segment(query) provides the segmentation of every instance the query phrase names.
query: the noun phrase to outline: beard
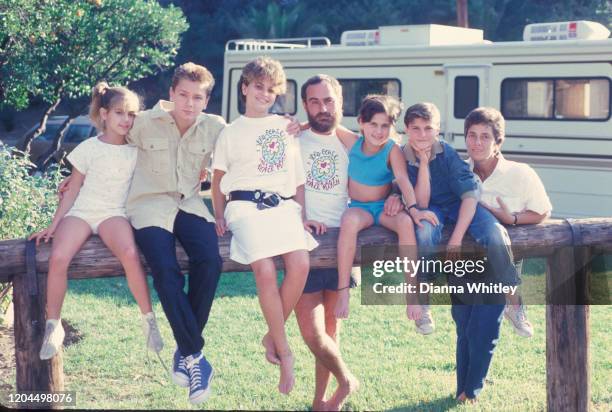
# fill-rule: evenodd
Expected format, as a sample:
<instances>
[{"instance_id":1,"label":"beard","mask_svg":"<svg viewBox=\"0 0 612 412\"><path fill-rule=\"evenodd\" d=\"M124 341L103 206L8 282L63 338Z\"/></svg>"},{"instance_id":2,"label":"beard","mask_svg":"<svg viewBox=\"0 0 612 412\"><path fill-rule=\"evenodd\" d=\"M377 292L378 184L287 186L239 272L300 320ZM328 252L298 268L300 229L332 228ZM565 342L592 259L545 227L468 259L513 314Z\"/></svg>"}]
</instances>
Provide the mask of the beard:
<instances>
[{"instance_id":1,"label":"beard","mask_svg":"<svg viewBox=\"0 0 612 412\"><path fill-rule=\"evenodd\" d=\"M324 113L320 113L314 116L307 112L308 121L312 130L318 133L328 133L337 127L339 122L339 118L336 114Z\"/></svg>"}]
</instances>

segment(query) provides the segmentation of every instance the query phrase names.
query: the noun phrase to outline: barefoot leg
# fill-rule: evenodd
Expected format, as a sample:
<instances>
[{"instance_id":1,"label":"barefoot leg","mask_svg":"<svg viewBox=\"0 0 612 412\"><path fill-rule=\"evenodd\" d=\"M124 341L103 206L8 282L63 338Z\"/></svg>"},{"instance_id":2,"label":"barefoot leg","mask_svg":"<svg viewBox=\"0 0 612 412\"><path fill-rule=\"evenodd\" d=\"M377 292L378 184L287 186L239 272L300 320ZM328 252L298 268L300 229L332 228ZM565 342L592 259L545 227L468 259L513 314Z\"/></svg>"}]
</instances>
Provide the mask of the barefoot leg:
<instances>
[{"instance_id":1,"label":"barefoot leg","mask_svg":"<svg viewBox=\"0 0 612 412\"><path fill-rule=\"evenodd\" d=\"M272 259L266 258L254 262L251 264L255 277L259 301L261 308L269 330L269 335L273 342L276 354L279 356L281 373L278 387L280 392L287 395L292 389L294 384L293 365L293 360L285 332L282 303L276 279L276 268Z\"/></svg>"}]
</instances>

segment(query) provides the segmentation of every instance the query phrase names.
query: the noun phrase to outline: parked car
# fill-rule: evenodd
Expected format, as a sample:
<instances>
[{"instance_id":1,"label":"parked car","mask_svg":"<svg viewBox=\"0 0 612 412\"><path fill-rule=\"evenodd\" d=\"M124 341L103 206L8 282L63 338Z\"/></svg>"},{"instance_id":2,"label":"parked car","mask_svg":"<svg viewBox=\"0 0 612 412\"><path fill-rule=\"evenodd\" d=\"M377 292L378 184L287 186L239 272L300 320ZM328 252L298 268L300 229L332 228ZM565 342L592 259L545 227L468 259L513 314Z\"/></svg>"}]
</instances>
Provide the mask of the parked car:
<instances>
[{"instance_id":1,"label":"parked car","mask_svg":"<svg viewBox=\"0 0 612 412\"><path fill-rule=\"evenodd\" d=\"M65 133L64 138L59 150L54 155L55 162L59 162L59 160L76 147L80 143L98 133L96 128L87 116L78 116L70 125ZM36 162L50 148L56 133L68 116L53 116L48 119L44 133L39 136L31 142L30 149L30 158L32 162ZM39 126L37 125L26 132L19 142L21 142Z\"/></svg>"}]
</instances>

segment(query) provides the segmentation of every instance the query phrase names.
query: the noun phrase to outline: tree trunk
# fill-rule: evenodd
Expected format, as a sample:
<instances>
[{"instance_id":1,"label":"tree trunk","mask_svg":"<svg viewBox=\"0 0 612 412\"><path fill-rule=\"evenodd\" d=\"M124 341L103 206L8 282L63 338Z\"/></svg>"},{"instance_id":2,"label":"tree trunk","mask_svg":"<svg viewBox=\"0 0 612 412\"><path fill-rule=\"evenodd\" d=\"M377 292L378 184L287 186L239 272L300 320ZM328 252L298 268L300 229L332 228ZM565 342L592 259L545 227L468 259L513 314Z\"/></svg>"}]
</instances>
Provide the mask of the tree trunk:
<instances>
[{"instance_id":1,"label":"tree trunk","mask_svg":"<svg viewBox=\"0 0 612 412\"><path fill-rule=\"evenodd\" d=\"M44 172L49 165L50 165L54 155L59 151L64 138L64 136L67 130L76 117L76 115L70 114L68 117L60 127L56 133L50 146L48 150L43 154L35 161L36 165L36 171Z\"/></svg>"},{"instance_id":2,"label":"tree trunk","mask_svg":"<svg viewBox=\"0 0 612 412\"><path fill-rule=\"evenodd\" d=\"M465 28L469 27L468 20L468 7L467 0L457 0L456 2L457 14L457 26L460 27L465 27Z\"/></svg>"},{"instance_id":3,"label":"tree trunk","mask_svg":"<svg viewBox=\"0 0 612 412\"><path fill-rule=\"evenodd\" d=\"M30 148L30 144L32 140L41 135L45 130L47 121L51 113L55 111L61 101L59 96L56 101L50 106L46 109L39 123L39 126L19 144L18 149L25 152L29 152Z\"/></svg>"}]
</instances>

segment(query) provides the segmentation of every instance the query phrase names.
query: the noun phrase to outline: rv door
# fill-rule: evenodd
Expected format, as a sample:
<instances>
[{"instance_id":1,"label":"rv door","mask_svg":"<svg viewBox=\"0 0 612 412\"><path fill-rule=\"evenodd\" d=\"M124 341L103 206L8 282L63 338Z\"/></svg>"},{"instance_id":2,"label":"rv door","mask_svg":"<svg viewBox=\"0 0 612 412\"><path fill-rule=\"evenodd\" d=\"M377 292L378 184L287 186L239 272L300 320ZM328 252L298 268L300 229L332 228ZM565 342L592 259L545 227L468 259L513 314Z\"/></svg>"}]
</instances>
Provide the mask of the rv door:
<instances>
[{"instance_id":1,"label":"rv door","mask_svg":"<svg viewBox=\"0 0 612 412\"><path fill-rule=\"evenodd\" d=\"M489 75L490 65L444 65L447 95L446 109L446 113L441 113L441 131L446 142L460 150L465 149L463 124L466 116L472 109L481 106L488 105L489 99Z\"/></svg>"}]
</instances>

